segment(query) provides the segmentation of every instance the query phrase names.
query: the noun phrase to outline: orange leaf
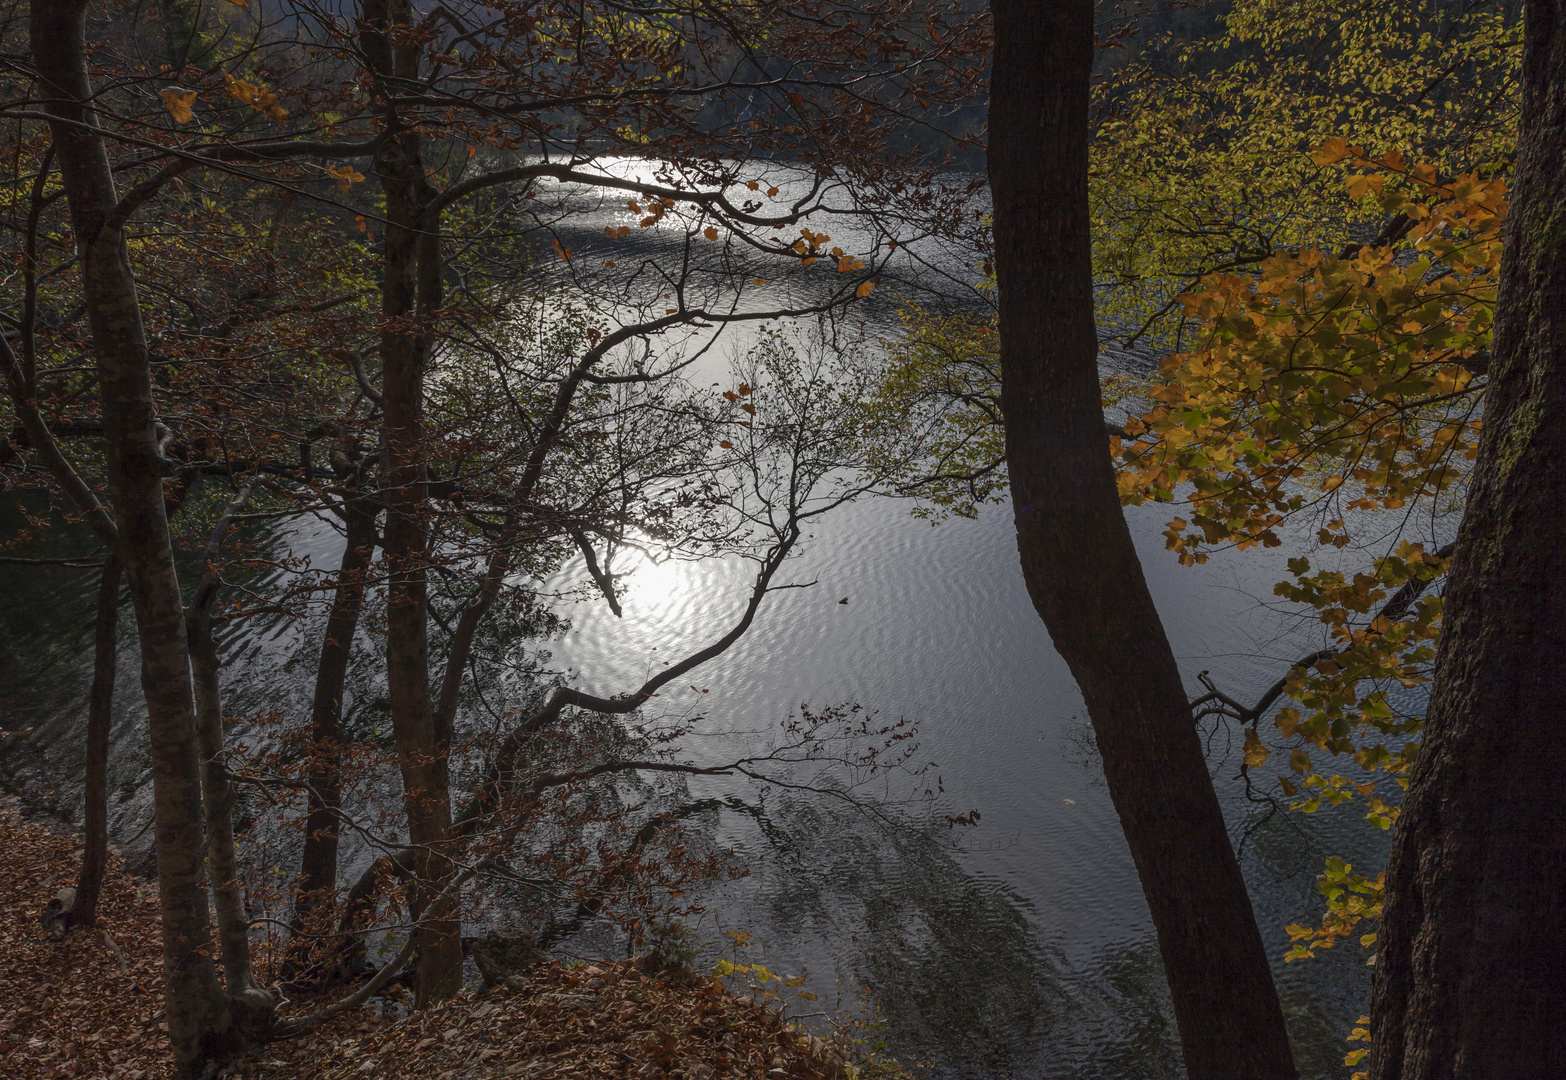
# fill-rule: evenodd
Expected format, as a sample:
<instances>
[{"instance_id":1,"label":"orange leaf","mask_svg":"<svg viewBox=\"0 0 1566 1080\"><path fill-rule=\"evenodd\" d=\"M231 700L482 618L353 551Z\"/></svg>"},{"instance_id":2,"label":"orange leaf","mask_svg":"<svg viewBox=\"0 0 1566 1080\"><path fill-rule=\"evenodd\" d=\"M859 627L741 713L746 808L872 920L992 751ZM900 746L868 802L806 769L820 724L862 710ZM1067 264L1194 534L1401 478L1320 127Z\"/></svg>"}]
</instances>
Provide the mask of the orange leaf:
<instances>
[{"instance_id":1,"label":"orange leaf","mask_svg":"<svg viewBox=\"0 0 1566 1080\"><path fill-rule=\"evenodd\" d=\"M1314 163L1320 166L1333 164L1346 158L1352 156L1352 148L1340 137L1333 137L1326 140L1312 152L1311 156Z\"/></svg>"},{"instance_id":2,"label":"orange leaf","mask_svg":"<svg viewBox=\"0 0 1566 1080\"><path fill-rule=\"evenodd\" d=\"M326 171L336 181L340 191L345 193L349 191L352 183L364 180L365 176L350 165L328 167Z\"/></svg>"},{"instance_id":3,"label":"orange leaf","mask_svg":"<svg viewBox=\"0 0 1566 1080\"><path fill-rule=\"evenodd\" d=\"M709 226L703 230L703 236L710 241L716 241L718 237L718 231L715 227Z\"/></svg>"},{"instance_id":4,"label":"orange leaf","mask_svg":"<svg viewBox=\"0 0 1566 1080\"><path fill-rule=\"evenodd\" d=\"M187 123L193 119L193 111L191 107L197 96L197 92L192 90L184 90L178 87L172 87L159 92L166 109L177 123Z\"/></svg>"},{"instance_id":5,"label":"orange leaf","mask_svg":"<svg viewBox=\"0 0 1566 1080\"><path fill-rule=\"evenodd\" d=\"M858 286L855 293L856 297L861 298L867 297L876 285L871 281L865 281Z\"/></svg>"}]
</instances>

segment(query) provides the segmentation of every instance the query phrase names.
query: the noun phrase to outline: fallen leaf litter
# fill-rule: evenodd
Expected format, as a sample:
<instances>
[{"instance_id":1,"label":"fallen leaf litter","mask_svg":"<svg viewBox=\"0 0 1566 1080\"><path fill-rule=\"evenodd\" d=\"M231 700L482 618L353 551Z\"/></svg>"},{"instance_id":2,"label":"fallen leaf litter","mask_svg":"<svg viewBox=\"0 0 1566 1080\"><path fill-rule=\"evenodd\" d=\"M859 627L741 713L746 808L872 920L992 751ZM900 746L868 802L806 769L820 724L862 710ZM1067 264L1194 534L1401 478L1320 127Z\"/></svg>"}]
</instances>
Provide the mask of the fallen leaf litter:
<instances>
[{"instance_id":1,"label":"fallen leaf litter","mask_svg":"<svg viewBox=\"0 0 1566 1080\"><path fill-rule=\"evenodd\" d=\"M605 1077L641 1080L828 1080L853 1074L834 1047L787 1024L772 1007L734 995L720 979L683 969L647 972L644 960L570 967L550 962L485 994L465 994L443 1005L396 1019L370 1007L334 1020L307 1038L270 1044L238 1065L244 1076L330 1080L594 1080ZM73 882L80 858L80 840L25 821L12 803L0 802L0 843L8 855L0 886L0 1070L7 1080L165 1080L173 1075L162 1017L162 967L155 886L128 876L112 853L94 928L74 928L63 942L49 942L38 921L46 893Z\"/></svg>"}]
</instances>

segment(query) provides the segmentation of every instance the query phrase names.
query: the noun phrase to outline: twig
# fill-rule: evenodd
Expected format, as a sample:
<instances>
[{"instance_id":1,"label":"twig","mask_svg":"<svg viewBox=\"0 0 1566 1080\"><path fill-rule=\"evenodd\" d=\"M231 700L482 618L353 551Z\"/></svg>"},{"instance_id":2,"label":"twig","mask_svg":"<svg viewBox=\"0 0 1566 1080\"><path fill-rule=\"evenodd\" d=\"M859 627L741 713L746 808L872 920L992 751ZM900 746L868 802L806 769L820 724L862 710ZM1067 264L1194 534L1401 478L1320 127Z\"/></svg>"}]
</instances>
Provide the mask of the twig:
<instances>
[{"instance_id":1,"label":"twig","mask_svg":"<svg viewBox=\"0 0 1566 1080\"><path fill-rule=\"evenodd\" d=\"M104 930L102 934L105 945L115 957L122 974L129 974L130 969L125 956L108 931Z\"/></svg>"}]
</instances>

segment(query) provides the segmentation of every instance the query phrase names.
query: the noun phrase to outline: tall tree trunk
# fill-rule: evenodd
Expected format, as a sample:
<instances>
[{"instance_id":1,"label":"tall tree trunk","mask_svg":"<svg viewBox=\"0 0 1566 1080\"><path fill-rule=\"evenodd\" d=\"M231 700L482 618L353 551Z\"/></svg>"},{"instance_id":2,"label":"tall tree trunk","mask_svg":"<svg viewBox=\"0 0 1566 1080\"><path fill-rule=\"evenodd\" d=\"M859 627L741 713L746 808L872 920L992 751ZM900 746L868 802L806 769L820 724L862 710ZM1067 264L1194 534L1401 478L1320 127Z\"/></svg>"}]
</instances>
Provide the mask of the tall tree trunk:
<instances>
[{"instance_id":1,"label":"tall tree trunk","mask_svg":"<svg viewBox=\"0 0 1566 1080\"><path fill-rule=\"evenodd\" d=\"M423 443L423 386L429 350L428 325L441 301L438 222L425 220L425 210L435 193L427 181L420 137L388 103L386 116L390 134L375 164L387 201L382 307L383 442L386 454L384 555L388 566L388 691L402 775L410 844L417 853L412 911L421 920L415 1006L423 1008L460 990L462 956L459 924L445 913L425 910L450 866L447 854L451 820L446 741L437 729L431 703L427 631L428 489ZM413 17L407 0L365 0L361 8L361 45L387 102L418 74L419 47L410 34Z\"/></svg>"},{"instance_id":2,"label":"tall tree trunk","mask_svg":"<svg viewBox=\"0 0 1566 1080\"><path fill-rule=\"evenodd\" d=\"M154 783L154 822L163 940L165 1001L170 1039L181 1076L198 1075L210 1059L226 1057L233 1046L230 1012L212 961L205 871L201 785L183 607L164 506L161 466L145 333L121 224L112 219L117 200L106 149L93 127L85 49L86 0L33 0L30 16L31 53L58 158L81 259L84 301L89 321L101 395L108 479L120 540L120 554L137 621Z\"/></svg>"},{"instance_id":3,"label":"tall tree trunk","mask_svg":"<svg viewBox=\"0 0 1566 1080\"><path fill-rule=\"evenodd\" d=\"M346 541L318 663L311 719L308 809L294 919L295 932L307 931L312 915L329 906L336 883L340 825L338 814L341 805L342 701L347 669L362 607L365 579L375 544L375 507L368 499L348 499L344 506Z\"/></svg>"},{"instance_id":4,"label":"tall tree trunk","mask_svg":"<svg viewBox=\"0 0 1566 1080\"><path fill-rule=\"evenodd\" d=\"M1189 1075L1192 1080L1290 1078L1296 1076L1283 1018L1254 916L1217 801L1174 658L1146 584L1118 498L1102 411L1091 273L1087 170L1089 81L1093 49L1093 0L1040 4L1019 0L992 0L995 41L989 109L988 169L992 188L1006 449L1021 565L1030 596L1084 694L1109 786L1156 928Z\"/></svg>"},{"instance_id":5,"label":"tall tree trunk","mask_svg":"<svg viewBox=\"0 0 1566 1080\"><path fill-rule=\"evenodd\" d=\"M1566 795L1566 726L1562 722L1562 656L1566 654L1566 351L1566 5L1559 0L1528 0L1525 9L1523 96L1519 149L1497 303L1484 428L1447 586L1443 629L1421 752L1414 766L1389 863L1371 1009L1372 1076L1381 1079L1566 1077Z\"/></svg>"},{"instance_id":6,"label":"tall tree trunk","mask_svg":"<svg viewBox=\"0 0 1566 1080\"><path fill-rule=\"evenodd\" d=\"M84 853L72 915L73 924L91 927L95 923L97 902L101 889L107 856L107 809L108 791L107 768L114 688L117 668L118 620L121 573L117 556L110 552L101 571L94 626L94 671L89 700L84 771Z\"/></svg>"}]
</instances>

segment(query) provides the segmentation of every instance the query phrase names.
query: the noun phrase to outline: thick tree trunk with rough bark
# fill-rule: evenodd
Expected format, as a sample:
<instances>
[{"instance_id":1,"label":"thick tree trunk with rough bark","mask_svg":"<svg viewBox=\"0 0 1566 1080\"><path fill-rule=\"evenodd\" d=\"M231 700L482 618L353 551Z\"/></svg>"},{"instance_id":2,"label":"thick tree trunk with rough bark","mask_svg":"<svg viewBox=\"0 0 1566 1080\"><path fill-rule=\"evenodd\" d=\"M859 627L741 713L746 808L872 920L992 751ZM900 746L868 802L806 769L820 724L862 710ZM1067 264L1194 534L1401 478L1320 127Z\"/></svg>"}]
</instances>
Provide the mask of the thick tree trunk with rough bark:
<instances>
[{"instance_id":1,"label":"thick tree trunk with rough bark","mask_svg":"<svg viewBox=\"0 0 1566 1080\"><path fill-rule=\"evenodd\" d=\"M413 913L421 919L415 1002L421 1008L450 996L460 989L462 957L459 922L425 910L450 866L447 852L451 823L446 740L437 729L431 702L427 629L428 489L423 447L423 386L430 344L426 331L441 298L438 221L427 220L425 210L434 197L422 159L421 139L388 105L387 122L390 133L375 163L387 204L382 304L383 331L381 337L383 430L386 464L383 485L387 510L383 552L388 567L387 652L389 697L402 774L410 845L416 851ZM387 99L418 75L419 49L404 37L414 20L406 0L367 0L361 7L361 47Z\"/></svg>"},{"instance_id":2,"label":"thick tree trunk with rough bark","mask_svg":"<svg viewBox=\"0 0 1566 1080\"><path fill-rule=\"evenodd\" d=\"M314 913L329 905L336 882L340 828L342 732L342 700L351 651L362 608L365 580L376 539L374 504L369 501L349 499L344 504L346 543L319 657L311 718L308 806L294 923L296 931L304 928Z\"/></svg>"},{"instance_id":3,"label":"thick tree trunk with rough bark","mask_svg":"<svg viewBox=\"0 0 1566 1080\"><path fill-rule=\"evenodd\" d=\"M201 785L183 608L164 506L161 463L144 330L106 149L93 131L85 50L86 0L33 0L30 19L30 45L75 230L102 405L108 480L120 539L119 552L137 621L154 781L155 835L162 925L167 1022L180 1074L196 1075L208 1059L226 1057L232 1036L230 1011L212 960L205 871Z\"/></svg>"},{"instance_id":4,"label":"thick tree trunk with rough bark","mask_svg":"<svg viewBox=\"0 0 1566 1080\"><path fill-rule=\"evenodd\" d=\"M97 902L101 889L107 856L108 749L112 722L112 707L118 655L118 622L121 576L118 558L111 551L101 571L94 626L94 671L89 700L84 769L84 853L72 915L73 924L90 927L95 924Z\"/></svg>"},{"instance_id":5,"label":"thick tree trunk with rough bark","mask_svg":"<svg viewBox=\"0 0 1566 1080\"><path fill-rule=\"evenodd\" d=\"M1092 0L1037 4L1023 0L994 0L995 44L989 110L988 169L992 187L1006 450L1021 562L1029 594L1084 695L1113 799L1156 927L1189 1075L1194 1080L1292 1078L1296 1072L1269 966L1191 716L1179 671L1146 584L1118 498L1102 412L1092 286L1087 192L1088 98L1093 49Z\"/></svg>"},{"instance_id":6,"label":"thick tree trunk with rough bark","mask_svg":"<svg viewBox=\"0 0 1566 1080\"><path fill-rule=\"evenodd\" d=\"M1566 744L1561 667L1566 651L1566 166L1566 2L1527 0L1520 141L1499 290L1483 432L1446 590L1443 630L1421 753L1413 769L1389 864L1372 1002L1372 1076L1380 1080L1566 1077Z\"/></svg>"}]
</instances>

